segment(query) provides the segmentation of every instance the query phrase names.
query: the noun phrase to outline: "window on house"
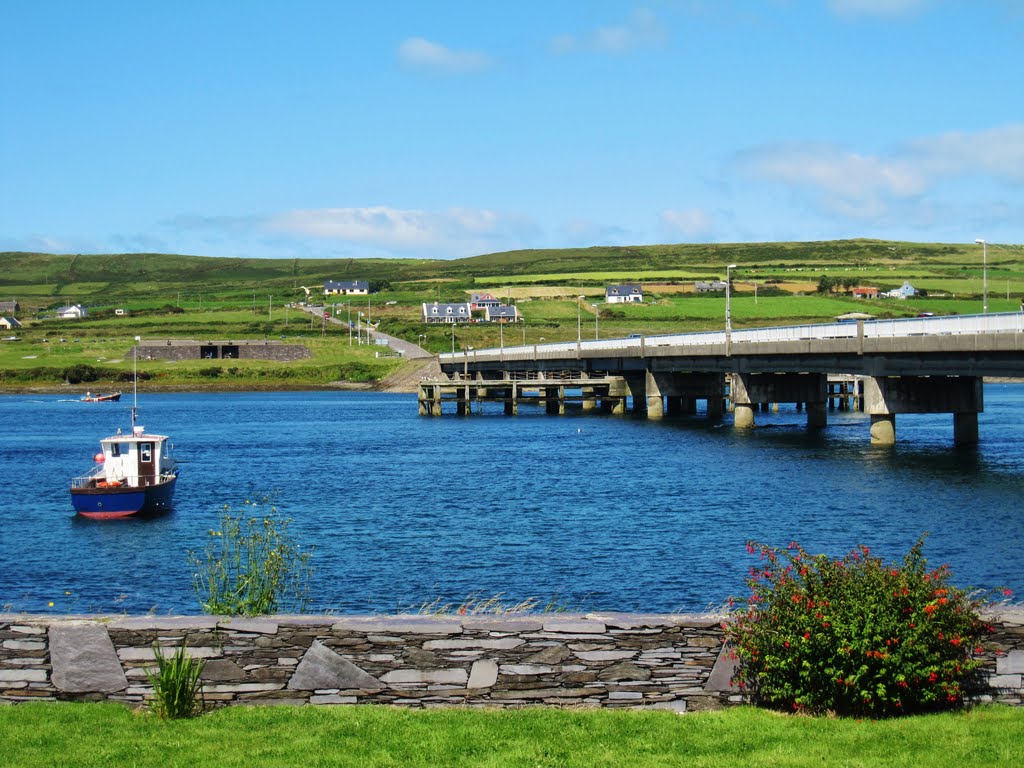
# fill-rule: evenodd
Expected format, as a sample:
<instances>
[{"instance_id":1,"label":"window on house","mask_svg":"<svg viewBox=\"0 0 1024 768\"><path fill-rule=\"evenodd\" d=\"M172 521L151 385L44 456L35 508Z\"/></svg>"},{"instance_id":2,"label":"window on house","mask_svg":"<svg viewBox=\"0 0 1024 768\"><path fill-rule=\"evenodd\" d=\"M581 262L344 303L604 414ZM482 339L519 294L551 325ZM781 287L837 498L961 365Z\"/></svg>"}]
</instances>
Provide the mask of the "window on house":
<instances>
[{"instance_id":1,"label":"window on house","mask_svg":"<svg viewBox=\"0 0 1024 768\"><path fill-rule=\"evenodd\" d=\"M139 443L140 457L140 463L147 463L152 462L152 443Z\"/></svg>"}]
</instances>

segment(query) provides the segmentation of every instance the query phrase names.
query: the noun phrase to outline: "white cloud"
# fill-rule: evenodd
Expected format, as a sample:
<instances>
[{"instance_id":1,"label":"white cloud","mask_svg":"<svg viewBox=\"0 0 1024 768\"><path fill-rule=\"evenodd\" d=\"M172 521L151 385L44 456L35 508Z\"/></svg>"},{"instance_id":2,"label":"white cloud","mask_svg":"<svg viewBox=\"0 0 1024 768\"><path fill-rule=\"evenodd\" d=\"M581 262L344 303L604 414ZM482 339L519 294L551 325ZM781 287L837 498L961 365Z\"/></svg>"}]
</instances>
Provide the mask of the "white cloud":
<instances>
[{"instance_id":1,"label":"white cloud","mask_svg":"<svg viewBox=\"0 0 1024 768\"><path fill-rule=\"evenodd\" d=\"M659 220L663 228L673 233L678 233L688 238L692 238L712 231L714 223L712 216L705 210L698 208L690 208L686 209L666 209L660 213Z\"/></svg>"},{"instance_id":2,"label":"white cloud","mask_svg":"<svg viewBox=\"0 0 1024 768\"><path fill-rule=\"evenodd\" d=\"M922 9L929 4L930 0L827 0L827 5L834 13L845 17L868 16L896 17L909 14Z\"/></svg>"},{"instance_id":3,"label":"white cloud","mask_svg":"<svg viewBox=\"0 0 1024 768\"><path fill-rule=\"evenodd\" d=\"M914 215L941 209L946 203L936 198L944 183L976 176L990 182L1017 185L1024 181L1024 123L973 133L954 132L917 139L878 154L861 153L827 144L783 144L758 147L737 155L736 164L741 173L753 179L782 184L826 212L853 219L883 221L891 217L897 206L905 216L909 204L915 207Z\"/></svg>"},{"instance_id":4,"label":"white cloud","mask_svg":"<svg viewBox=\"0 0 1024 768\"><path fill-rule=\"evenodd\" d=\"M587 51L617 55L623 55L639 48L660 45L667 39L667 31L653 12L642 7L633 11L622 24L597 28L581 35L562 34L550 40L550 48L553 52L562 54L580 51Z\"/></svg>"},{"instance_id":5,"label":"white cloud","mask_svg":"<svg viewBox=\"0 0 1024 768\"><path fill-rule=\"evenodd\" d=\"M179 217L170 223L171 227L181 230L203 230L221 233L235 238L268 235L299 243L318 241L350 245L378 255L399 252L445 257L475 255L482 252L526 247L536 239L539 229L531 219L513 214L502 214L488 209L452 208L442 211L428 211L416 209L400 209L384 206L307 209L286 211L264 216L208 217Z\"/></svg>"},{"instance_id":6,"label":"white cloud","mask_svg":"<svg viewBox=\"0 0 1024 768\"><path fill-rule=\"evenodd\" d=\"M913 141L908 146L909 155L930 175L936 178L962 176L981 173L1015 182L1024 181L1024 124L1015 124L975 133L952 132Z\"/></svg>"},{"instance_id":7,"label":"white cloud","mask_svg":"<svg viewBox=\"0 0 1024 768\"><path fill-rule=\"evenodd\" d=\"M404 40L398 47L397 54L400 61L409 68L433 73L452 74L459 74L475 72L488 68L492 63L491 58L481 52L466 50L454 50L423 38L414 37Z\"/></svg>"},{"instance_id":8,"label":"white cloud","mask_svg":"<svg viewBox=\"0 0 1024 768\"><path fill-rule=\"evenodd\" d=\"M884 200L893 197L903 198L921 194L926 188L925 178L904 160L863 155L826 144L785 144L763 147L744 153L739 158L739 167L748 175L768 181L778 182L818 197L825 208L845 215L859 218L876 216L884 207Z\"/></svg>"}]
</instances>

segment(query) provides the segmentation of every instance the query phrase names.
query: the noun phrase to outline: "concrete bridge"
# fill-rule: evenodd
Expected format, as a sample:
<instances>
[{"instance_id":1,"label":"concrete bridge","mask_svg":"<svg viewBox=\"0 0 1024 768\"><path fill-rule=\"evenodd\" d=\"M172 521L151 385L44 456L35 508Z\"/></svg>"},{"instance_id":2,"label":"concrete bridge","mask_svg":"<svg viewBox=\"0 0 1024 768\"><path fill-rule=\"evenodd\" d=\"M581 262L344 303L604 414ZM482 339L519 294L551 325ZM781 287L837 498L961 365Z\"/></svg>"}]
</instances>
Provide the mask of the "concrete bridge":
<instances>
[{"instance_id":1,"label":"concrete bridge","mask_svg":"<svg viewBox=\"0 0 1024 768\"><path fill-rule=\"evenodd\" d=\"M578 401L581 408L623 413L630 402L633 410L650 418L697 413L697 401L705 401L709 418L722 418L726 396L734 409L734 427L744 429L755 427L755 411L769 403L795 403L806 410L808 428L824 428L829 398L837 396L829 378L843 375L862 387L863 410L871 416L871 441L878 444L895 443L897 413L953 413L955 443L970 445L978 440L978 415L983 409L982 377L1024 377L1024 313L1001 314L867 321L544 344L475 350L438 356L443 378L420 382L419 408L422 415L441 415L443 403L455 401L458 414L470 414L473 402L503 402L506 414L515 414L524 397L543 403L548 413L563 413L567 402Z\"/></svg>"}]
</instances>

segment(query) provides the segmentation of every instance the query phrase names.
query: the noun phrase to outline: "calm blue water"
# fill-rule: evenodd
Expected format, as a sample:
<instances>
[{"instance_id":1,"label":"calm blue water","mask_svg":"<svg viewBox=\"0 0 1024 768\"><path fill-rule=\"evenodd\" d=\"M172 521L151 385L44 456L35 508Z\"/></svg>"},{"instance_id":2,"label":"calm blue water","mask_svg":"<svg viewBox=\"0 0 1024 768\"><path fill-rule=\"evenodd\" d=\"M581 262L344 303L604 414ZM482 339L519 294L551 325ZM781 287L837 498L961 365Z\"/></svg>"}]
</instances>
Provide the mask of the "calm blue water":
<instances>
[{"instance_id":1,"label":"calm blue water","mask_svg":"<svg viewBox=\"0 0 1024 768\"><path fill-rule=\"evenodd\" d=\"M958 584L1024 590L1024 385L997 384L986 386L980 448L971 452L952 448L952 416L900 416L896 449L871 448L865 416L835 412L821 435L808 435L802 415L785 406L779 414L758 414L759 430L744 435L697 418L676 422L587 415L548 416L525 406L516 418L500 416L497 405L480 417L419 418L414 396L366 393L145 394L140 398L141 420L151 431L172 435L182 468L174 512L156 519L99 522L74 518L67 489L69 478L88 468L99 439L128 424L127 404L82 404L51 396L1 396L0 406L0 605L24 611L198 612L185 551L202 547L222 508L261 494L274 494L301 542L316 545L315 608L349 613L400 610L437 597L457 601L471 592L515 598L558 596L576 609L663 611L702 609L744 591L748 538L784 545L796 538L810 550L839 554L862 542L887 557L900 557L924 530L932 532L925 552L933 564L950 563Z\"/></svg>"}]
</instances>

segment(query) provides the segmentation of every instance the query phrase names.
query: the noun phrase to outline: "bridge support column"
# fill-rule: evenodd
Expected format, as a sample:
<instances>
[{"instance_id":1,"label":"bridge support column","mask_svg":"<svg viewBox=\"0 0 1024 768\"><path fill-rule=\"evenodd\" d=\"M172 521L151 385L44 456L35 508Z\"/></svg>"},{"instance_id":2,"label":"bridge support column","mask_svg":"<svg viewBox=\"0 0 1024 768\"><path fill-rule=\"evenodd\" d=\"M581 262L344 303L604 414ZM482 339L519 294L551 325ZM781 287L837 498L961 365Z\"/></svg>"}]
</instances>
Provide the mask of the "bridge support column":
<instances>
[{"instance_id":1,"label":"bridge support column","mask_svg":"<svg viewBox=\"0 0 1024 768\"><path fill-rule=\"evenodd\" d=\"M517 386L514 382L506 394L507 398L504 404L504 411L505 415L518 415L518 390Z\"/></svg>"},{"instance_id":2,"label":"bridge support column","mask_svg":"<svg viewBox=\"0 0 1024 768\"><path fill-rule=\"evenodd\" d=\"M647 418L655 420L663 418L665 414L664 399L655 376L648 370L645 375L644 387Z\"/></svg>"},{"instance_id":3,"label":"bridge support column","mask_svg":"<svg viewBox=\"0 0 1024 768\"><path fill-rule=\"evenodd\" d=\"M432 387L430 412L432 416L442 416L441 392L441 388L437 386Z\"/></svg>"},{"instance_id":4,"label":"bridge support column","mask_svg":"<svg viewBox=\"0 0 1024 768\"><path fill-rule=\"evenodd\" d=\"M624 380L614 380L608 384L607 389L601 400L601 407L604 412L616 415L621 415L625 413L626 407L626 400L629 390Z\"/></svg>"},{"instance_id":5,"label":"bridge support column","mask_svg":"<svg viewBox=\"0 0 1024 768\"><path fill-rule=\"evenodd\" d=\"M753 404L740 404L734 404L734 429L751 429L755 427L754 408Z\"/></svg>"},{"instance_id":6,"label":"bridge support column","mask_svg":"<svg viewBox=\"0 0 1024 768\"><path fill-rule=\"evenodd\" d=\"M583 412L589 412L594 410L597 406L594 388L590 387L584 387L582 390L582 399L581 408Z\"/></svg>"},{"instance_id":7,"label":"bridge support column","mask_svg":"<svg viewBox=\"0 0 1024 768\"><path fill-rule=\"evenodd\" d=\"M544 387L545 410L548 415L564 415L565 411L564 386L559 386L555 387Z\"/></svg>"},{"instance_id":8,"label":"bridge support column","mask_svg":"<svg viewBox=\"0 0 1024 768\"><path fill-rule=\"evenodd\" d=\"M927 377L907 376L868 378L864 380L863 398L865 411L872 416L871 439L873 444L892 444L895 440L895 415L905 413L952 413L954 417L954 441L959 445L972 445L977 443L978 436L977 419L983 408L983 390L981 377L967 376L933 376ZM886 420L891 422L890 427L880 426Z\"/></svg>"},{"instance_id":9,"label":"bridge support column","mask_svg":"<svg viewBox=\"0 0 1024 768\"><path fill-rule=\"evenodd\" d=\"M896 414L871 414L870 437L872 445L894 445L896 440Z\"/></svg>"},{"instance_id":10,"label":"bridge support column","mask_svg":"<svg viewBox=\"0 0 1024 768\"><path fill-rule=\"evenodd\" d=\"M709 396L707 399L707 418L710 420L719 420L724 416L725 408L724 398L721 393L715 396Z\"/></svg>"},{"instance_id":11,"label":"bridge support column","mask_svg":"<svg viewBox=\"0 0 1024 768\"><path fill-rule=\"evenodd\" d=\"M968 413L954 413L954 444L960 446L976 446L979 440L978 417L978 413Z\"/></svg>"},{"instance_id":12,"label":"bridge support column","mask_svg":"<svg viewBox=\"0 0 1024 768\"><path fill-rule=\"evenodd\" d=\"M779 402L806 403L808 414L808 426L814 428L823 427L827 396L827 377L822 374L757 374L735 373L730 375L731 400L734 407L734 425L738 430L755 427L755 410L766 412L771 408L776 410Z\"/></svg>"},{"instance_id":13,"label":"bridge support column","mask_svg":"<svg viewBox=\"0 0 1024 768\"><path fill-rule=\"evenodd\" d=\"M818 402L808 402L806 407L807 417L807 425L808 429L824 429L827 425L827 408L824 401Z\"/></svg>"}]
</instances>

